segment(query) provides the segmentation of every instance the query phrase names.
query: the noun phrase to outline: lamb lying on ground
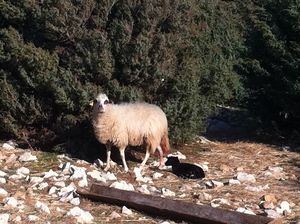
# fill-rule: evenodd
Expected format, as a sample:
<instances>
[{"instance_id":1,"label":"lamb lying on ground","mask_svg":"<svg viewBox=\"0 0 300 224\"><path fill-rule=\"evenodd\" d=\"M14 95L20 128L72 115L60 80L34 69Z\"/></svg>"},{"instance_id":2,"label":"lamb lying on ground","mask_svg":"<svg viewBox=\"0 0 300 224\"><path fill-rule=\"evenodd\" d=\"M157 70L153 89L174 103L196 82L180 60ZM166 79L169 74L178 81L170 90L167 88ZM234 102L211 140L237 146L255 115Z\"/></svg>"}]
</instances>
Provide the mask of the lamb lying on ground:
<instances>
[{"instance_id":1,"label":"lamb lying on ground","mask_svg":"<svg viewBox=\"0 0 300 224\"><path fill-rule=\"evenodd\" d=\"M146 145L146 155L141 165L144 167L151 153L152 155L157 149L160 156L160 167L164 166L163 154L169 152L168 125L166 115L158 106L152 104L142 103L131 103L113 104L109 103L108 97L104 94L99 94L94 101L93 106L92 124L93 124L95 135L99 142L106 145L107 153L107 164L105 170L109 170L110 166L111 146L114 145L119 149L121 158L126 172L129 170L125 159L125 150L128 145L135 146Z\"/></svg>"},{"instance_id":2,"label":"lamb lying on ground","mask_svg":"<svg viewBox=\"0 0 300 224\"><path fill-rule=\"evenodd\" d=\"M196 179L205 177L205 174L201 167L198 166L193 164L185 163L180 163L178 157L175 157L171 156L169 157L168 157L166 162L165 165L168 166L172 166L172 172L176 175L183 178Z\"/></svg>"}]
</instances>

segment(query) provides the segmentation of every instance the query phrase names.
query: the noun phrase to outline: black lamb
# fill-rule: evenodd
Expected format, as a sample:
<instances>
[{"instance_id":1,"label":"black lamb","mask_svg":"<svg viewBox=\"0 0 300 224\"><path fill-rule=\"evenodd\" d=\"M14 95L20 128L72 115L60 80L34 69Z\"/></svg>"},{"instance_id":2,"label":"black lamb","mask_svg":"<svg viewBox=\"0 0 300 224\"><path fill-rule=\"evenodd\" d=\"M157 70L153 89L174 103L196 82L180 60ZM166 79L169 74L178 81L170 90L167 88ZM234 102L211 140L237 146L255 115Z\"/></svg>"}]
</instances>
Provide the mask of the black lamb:
<instances>
[{"instance_id":1,"label":"black lamb","mask_svg":"<svg viewBox=\"0 0 300 224\"><path fill-rule=\"evenodd\" d=\"M202 168L196 165L187 163L180 163L178 157L176 157L170 156L172 157L168 157L166 162L165 165L168 166L172 166L172 172L176 175L182 178L196 179L200 179L205 177L205 174Z\"/></svg>"}]
</instances>

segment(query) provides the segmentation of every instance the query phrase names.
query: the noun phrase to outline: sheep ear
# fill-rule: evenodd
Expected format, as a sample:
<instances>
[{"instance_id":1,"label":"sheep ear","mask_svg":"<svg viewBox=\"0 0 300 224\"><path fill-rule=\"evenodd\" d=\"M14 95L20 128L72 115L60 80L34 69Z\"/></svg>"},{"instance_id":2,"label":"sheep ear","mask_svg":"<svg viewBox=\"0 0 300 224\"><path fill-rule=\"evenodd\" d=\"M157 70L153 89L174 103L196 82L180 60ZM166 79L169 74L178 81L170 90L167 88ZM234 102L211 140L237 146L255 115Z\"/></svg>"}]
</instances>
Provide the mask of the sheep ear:
<instances>
[{"instance_id":1,"label":"sheep ear","mask_svg":"<svg viewBox=\"0 0 300 224\"><path fill-rule=\"evenodd\" d=\"M94 103L94 101L93 100L89 102L89 106L93 107Z\"/></svg>"}]
</instances>

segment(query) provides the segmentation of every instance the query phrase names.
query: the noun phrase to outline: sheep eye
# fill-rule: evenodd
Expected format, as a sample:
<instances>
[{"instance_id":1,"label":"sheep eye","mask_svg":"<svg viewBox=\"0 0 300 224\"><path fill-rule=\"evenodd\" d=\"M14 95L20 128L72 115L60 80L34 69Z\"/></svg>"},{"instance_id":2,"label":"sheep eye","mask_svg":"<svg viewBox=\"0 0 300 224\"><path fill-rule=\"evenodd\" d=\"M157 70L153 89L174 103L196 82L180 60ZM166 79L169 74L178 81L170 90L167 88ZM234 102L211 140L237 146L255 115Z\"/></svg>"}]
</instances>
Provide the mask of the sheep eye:
<instances>
[{"instance_id":1,"label":"sheep eye","mask_svg":"<svg viewBox=\"0 0 300 224\"><path fill-rule=\"evenodd\" d=\"M106 100L105 99L104 104L108 104L109 102L110 101Z\"/></svg>"}]
</instances>

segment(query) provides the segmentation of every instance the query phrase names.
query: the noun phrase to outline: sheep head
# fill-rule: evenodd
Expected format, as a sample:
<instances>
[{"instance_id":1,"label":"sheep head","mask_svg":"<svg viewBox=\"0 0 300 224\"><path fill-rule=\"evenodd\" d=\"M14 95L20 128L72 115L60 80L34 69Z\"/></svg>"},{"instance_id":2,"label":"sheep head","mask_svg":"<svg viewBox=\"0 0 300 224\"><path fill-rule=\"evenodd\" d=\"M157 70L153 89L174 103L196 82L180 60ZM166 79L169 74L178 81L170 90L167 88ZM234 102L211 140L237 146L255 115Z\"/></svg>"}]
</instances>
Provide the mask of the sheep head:
<instances>
[{"instance_id":1,"label":"sheep head","mask_svg":"<svg viewBox=\"0 0 300 224\"><path fill-rule=\"evenodd\" d=\"M106 94L100 93L100 95L99 93L95 99L94 99L93 103L94 111L96 111L100 113L104 113L106 111L108 104L110 104L111 103L108 98Z\"/></svg>"}]
</instances>

